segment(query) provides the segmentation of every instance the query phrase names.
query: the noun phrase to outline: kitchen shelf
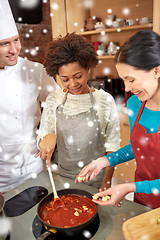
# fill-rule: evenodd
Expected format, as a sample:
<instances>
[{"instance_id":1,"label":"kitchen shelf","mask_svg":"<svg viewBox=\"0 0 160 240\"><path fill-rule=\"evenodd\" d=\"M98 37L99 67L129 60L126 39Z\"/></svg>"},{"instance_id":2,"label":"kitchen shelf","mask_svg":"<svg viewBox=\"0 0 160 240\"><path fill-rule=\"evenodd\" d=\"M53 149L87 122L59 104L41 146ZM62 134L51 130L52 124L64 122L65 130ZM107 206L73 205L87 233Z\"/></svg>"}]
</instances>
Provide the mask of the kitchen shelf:
<instances>
[{"instance_id":1,"label":"kitchen shelf","mask_svg":"<svg viewBox=\"0 0 160 240\"><path fill-rule=\"evenodd\" d=\"M98 56L99 61L100 60L107 59L114 59L115 55L104 55L102 56Z\"/></svg>"},{"instance_id":2,"label":"kitchen shelf","mask_svg":"<svg viewBox=\"0 0 160 240\"><path fill-rule=\"evenodd\" d=\"M152 28L153 26L153 24L151 23L147 24L144 24L129 26L120 27L116 28L107 28L99 30L88 31L82 32L77 32L77 34L82 35L90 35L97 34L101 34L101 32L105 32L107 33L123 31L135 30L147 28Z\"/></svg>"}]
</instances>

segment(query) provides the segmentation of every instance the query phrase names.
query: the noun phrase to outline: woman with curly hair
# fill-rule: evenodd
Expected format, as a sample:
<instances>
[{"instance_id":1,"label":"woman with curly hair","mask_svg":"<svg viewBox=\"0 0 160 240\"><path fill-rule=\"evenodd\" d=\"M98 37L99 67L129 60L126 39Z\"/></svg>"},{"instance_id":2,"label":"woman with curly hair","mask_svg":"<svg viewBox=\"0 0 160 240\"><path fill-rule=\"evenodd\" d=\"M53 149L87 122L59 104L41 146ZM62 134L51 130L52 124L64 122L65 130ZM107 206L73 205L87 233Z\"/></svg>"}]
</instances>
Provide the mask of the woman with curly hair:
<instances>
[{"instance_id":1,"label":"woman with curly hair","mask_svg":"<svg viewBox=\"0 0 160 240\"><path fill-rule=\"evenodd\" d=\"M89 74L92 68L96 67L98 61L96 53L92 43L86 39L74 33L65 35L65 37L60 37L54 40L50 43L47 51L44 65L48 74L52 77L58 75L64 88L51 93L48 97L43 111L38 138L41 158L49 164L56 145L57 143L58 155L58 171L60 175L75 179L77 175L83 167L98 157L101 157L105 154L119 149L119 145L120 141L119 136L119 124L115 101L111 95L101 89L90 89L87 84ZM113 169L105 168L93 181L89 181L88 184L103 189L108 187L113 173Z\"/></svg>"}]
</instances>

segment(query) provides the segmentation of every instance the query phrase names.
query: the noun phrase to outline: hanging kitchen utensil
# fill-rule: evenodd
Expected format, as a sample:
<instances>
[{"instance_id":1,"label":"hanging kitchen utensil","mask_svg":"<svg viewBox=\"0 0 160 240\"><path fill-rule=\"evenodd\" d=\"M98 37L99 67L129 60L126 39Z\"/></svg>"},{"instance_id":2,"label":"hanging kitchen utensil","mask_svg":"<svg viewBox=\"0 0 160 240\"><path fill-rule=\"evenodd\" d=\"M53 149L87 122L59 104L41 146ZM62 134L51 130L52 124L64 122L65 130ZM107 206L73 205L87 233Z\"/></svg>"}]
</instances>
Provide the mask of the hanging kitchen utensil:
<instances>
[{"instance_id":1,"label":"hanging kitchen utensil","mask_svg":"<svg viewBox=\"0 0 160 240\"><path fill-rule=\"evenodd\" d=\"M63 201L59 198L56 190L54 182L53 177L50 166L48 167L47 168L49 175L53 191L54 195L54 198L52 206L54 210L55 210L60 207L64 207L65 206Z\"/></svg>"}]
</instances>

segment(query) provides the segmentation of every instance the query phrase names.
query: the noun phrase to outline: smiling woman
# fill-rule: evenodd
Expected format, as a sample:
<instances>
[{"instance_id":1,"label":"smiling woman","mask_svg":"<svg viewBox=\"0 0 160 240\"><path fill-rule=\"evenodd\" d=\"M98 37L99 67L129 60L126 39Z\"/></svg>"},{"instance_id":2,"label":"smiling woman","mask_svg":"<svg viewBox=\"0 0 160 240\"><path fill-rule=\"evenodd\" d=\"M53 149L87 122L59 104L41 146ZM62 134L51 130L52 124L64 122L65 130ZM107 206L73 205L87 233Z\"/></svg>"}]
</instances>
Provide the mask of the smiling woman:
<instances>
[{"instance_id":1,"label":"smiling woman","mask_svg":"<svg viewBox=\"0 0 160 240\"><path fill-rule=\"evenodd\" d=\"M62 175L74 179L84 165L108 152L111 152L119 148L119 126L117 110L113 97L108 93L101 90L90 89L87 83L89 76L90 70L97 65L98 61L94 46L85 38L74 33L72 33L54 40L50 44L48 48L44 64L48 74L51 76L59 75L63 88L50 94L46 101L46 105L43 111L38 139L39 143L41 158L50 164L51 157L57 142L58 150L58 172ZM113 168L102 171L98 177L94 181L90 181L88 184L103 188L110 186L111 177L113 172Z\"/></svg>"},{"instance_id":2,"label":"smiling woman","mask_svg":"<svg viewBox=\"0 0 160 240\"><path fill-rule=\"evenodd\" d=\"M64 88L68 89L68 92L74 95L79 94L83 94L88 93L87 77L90 71L90 69L86 69L86 70L80 66L78 62L74 62L76 63L71 63L63 66L59 68L59 75L61 80L64 87ZM73 75L71 74L74 73Z\"/></svg>"},{"instance_id":3,"label":"smiling woman","mask_svg":"<svg viewBox=\"0 0 160 240\"><path fill-rule=\"evenodd\" d=\"M131 91L134 95L127 101L128 114L130 125L130 143L124 147L113 153L104 157L99 158L84 168L78 176L83 177L87 180L91 180L98 175L99 171L105 167L113 166L130 160L135 158L136 160L137 166L135 174L135 182L133 183L119 184L107 190L97 194L100 198L110 193L111 199L103 202L99 200L95 200L95 202L104 205L121 206L121 201L125 195L131 192L135 192L134 197L135 202L154 208L160 207L160 147L159 149L160 141L160 109L160 36L156 33L152 31L139 31L124 44L116 55L115 60L116 67L119 75L124 81L125 87L125 91Z\"/></svg>"}]
</instances>

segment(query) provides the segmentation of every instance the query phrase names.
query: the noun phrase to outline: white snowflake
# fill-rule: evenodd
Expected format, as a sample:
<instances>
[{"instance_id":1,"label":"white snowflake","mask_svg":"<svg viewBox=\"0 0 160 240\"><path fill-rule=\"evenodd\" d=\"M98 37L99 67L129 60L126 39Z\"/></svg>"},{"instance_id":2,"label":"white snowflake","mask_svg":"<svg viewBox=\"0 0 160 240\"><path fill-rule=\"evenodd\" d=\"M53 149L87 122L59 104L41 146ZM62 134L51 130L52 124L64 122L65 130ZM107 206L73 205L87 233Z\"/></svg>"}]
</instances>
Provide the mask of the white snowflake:
<instances>
[{"instance_id":1,"label":"white snowflake","mask_svg":"<svg viewBox=\"0 0 160 240\"><path fill-rule=\"evenodd\" d=\"M18 21L21 22L22 21L22 17L18 17Z\"/></svg>"},{"instance_id":2,"label":"white snowflake","mask_svg":"<svg viewBox=\"0 0 160 240\"><path fill-rule=\"evenodd\" d=\"M88 126L91 127L94 125L93 121L88 121Z\"/></svg>"},{"instance_id":3,"label":"white snowflake","mask_svg":"<svg viewBox=\"0 0 160 240\"><path fill-rule=\"evenodd\" d=\"M26 66L24 66L23 65L22 70L26 70Z\"/></svg>"},{"instance_id":4,"label":"white snowflake","mask_svg":"<svg viewBox=\"0 0 160 240\"><path fill-rule=\"evenodd\" d=\"M36 56L37 55L37 51L33 48L31 50L30 48L30 53L32 56Z\"/></svg>"},{"instance_id":5,"label":"white snowflake","mask_svg":"<svg viewBox=\"0 0 160 240\"><path fill-rule=\"evenodd\" d=\"M53 163L52 165L51 163L51 169L53 172L58 170L58 168L57 164Z\"/></svg>"},{"instance_id":6,"label":"white snowflake","mask_svg":"<svg viewBox=\"0 0 160 240\"><path fill-rule=\"evenodd\" d=\"M45 34L49 31L47 29L43 29L43 33Z\"/></svg>"},{"instance_id":7,"label":"white snowflake","mask_svg":"<svg viewBox=\"0 0 160 240\"><path fill-rule=\"evenodd\" d=\"M43 109L46 105L46 103L45 102L41 102L41 106Z\"/></svg>"},{"instance_id":8,"label":"white snowflake","mask_svg":"<svg viewBox=\"0 0 160 240\"><path fill-rule=\"evenodd\" d=\"M28 32L25 36L27 37L25 38L29 38L30 36L30 34Z\"/></svg>"},{"instance_id":9,"label":"white snowflake","mask_svg":"<svg viewBox=\"0 0 160 240\"><path fill-rule=\"evenodd\" d=\"M84 162L83 161L79 161L78 164L78 165L81 169L84 165Z\"/></svg>"},{"instance_id":10,"label":"white snowflake","mask_svg":"<svg viewBox=\"0 0 160 240\"><path fill-rule=\"evenodd\" d=\"M128 109L128 116L132 117L134 114L134 112L130 109Z\"/></svg>"},{"instance_id":11,"label":"white snowflake","mask_svg":"<svg viewBox=\"0 0 160 240\"><path fill-rule=\"evenodd\" d=\"M29 49L25 49L25 53L29 53Z\"/></svg>"},{"instance_id":12,"label":"white snowflake","mask_svg":"<svg viewBox=\"0 0 160 240\"><path fill-rule=\"evenodd\" d=\"M89 239L93 236L92 235L88 230L84 230L83 233L84 237Z\"/></svg>"},{"instance_id":13,"label":"white snowflake","mask_svg":"<svg viewBox=\"0 0 160 240\"><path fill-rule=\"evenodd\" d=\"M103 73L107 75L110 74L110 68L108 67L106 67L103 69Z\"/></svg>"},{"instance_id":14,"label":"white snowflake","mask_svg":"<svg viewBox=\"0 0 160 240\"><path fill-rule=\"evenodd\" d=\"M59 5L56 3L52 3L51 6L52 9L57 11L58 9L59 11Z\"/></svg>"},{"instance_id":15,"label":"white snowflake","mask_svg":"<svg viewBox=\"0 0 160 240\"><path fill-rule=\"evenodd\" d=\"M124 15L128 15L130 13L130 9L128 8L124 8L122 11Z\"/></svg>"},{"instance_id":16,"label":"white snowflake","mask_svg":"<svg viewBox=\"0 0 160 240\"><path fill-rule=\"evenodd\" d=\"M157 188L153 188L152 191L154 195L158 195L159 194L159 190Z\"/></svg>"},{"instance_id":17,"label":"white snowflake","mask_svg":"<svg viewBox=\"0 0 160 240\"><path fill-rule=\"evenodd\" d=\"M110 147L110 143L106 142L108 143L105 143L104 145L106 149Z\"/></svg>"},{"instance_id":18,"label":"white snowflake","mask_svg":"<svg viewBox=\"0 0 160 240\"><path fill-rule=\"evenodd\" d=\"M141 137L139 140L142 145L143 145L147 144L146 139L145 137Z\"/></svg>"},{"instance_id":19,"label":"white snowflake","mask_svg":"<svg viewBox=\"0 0 160 240\"><path fill-rule=\"evenodd\" d=\"M99 34L104 35L106 34L105 31L100 31L102 32Z\"/></svg>"},{"instance_id":20,"label":"white snowflake","mask_svg":"<svg viewBox=\"0 0 160 240\"><path fill-rule=\"evenodd\" d=\"M65 184L64 182L64 188L67 189L71 186L70 185L67 181Z\"/></svg>"},{"instance_id":21,"label":"white snowflake","mask_svg":"<svg viewBox=\"0 0 160 240\"><path fill-rule=\"evenodd\" d=\"M74 22L74 26L77 27L78 25L78 23L76 22Z\"/></svg>"},{"instance_id":22,"label":"white snowflake","mask_svg":"<svg viewBox=\"0 0 160 240\"><path fill-rule=\"evenodd\" d=\"M112 9L107 9L107 13L111 14L112 13Z\"/></svg>"},{"instance_id":23,"label":"white snowflake","mask_svg":"<svg viewBox=\"0 0 160 240\"><path fill-rule=\"evenodd\" d=\"M48 92L52 92L53 90L53 86L49 85L47 85L47 90Z\"/></svg>"},{"instance_id":24,"label":"white snowflake","mask_svg":"<svg viewBox=\"0 0 160 240\"><path fill-rule=\"evenodd\" d=\"M34 179L38 178L37 177L37 173L32 173L31 177Z\"/></svg>"},{"instance_id":25,"label":"white snowflake","mask_svg":"<svg viewBox=\"0 0 160 240\"><path fill-rule=\"evenodd\" d=\"M74 141L73 136L69 136L67 140L67 141L69 144L73 144Z\"/></svg>"},{"instance_id":26,"label":"white snowflake","mask_svg":"<svg viewBox=\"0 0 160 240\"><path fill-rule=\"evenodd\" d=\"M39 46L36 46L35 49L37 52L39 50ZM35 67L37 65L38 67L38 63L35 63Z\"/></svg>"}]
</instances>

